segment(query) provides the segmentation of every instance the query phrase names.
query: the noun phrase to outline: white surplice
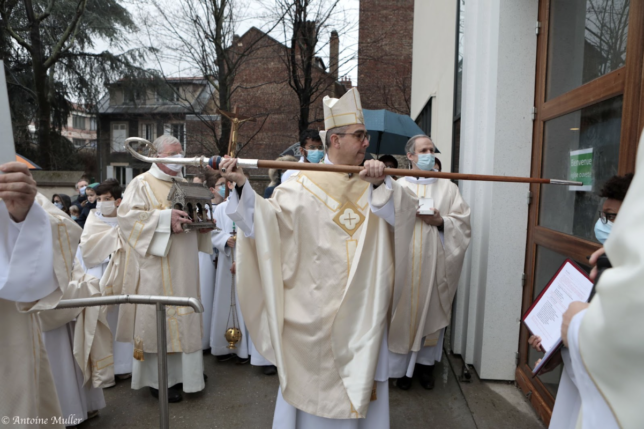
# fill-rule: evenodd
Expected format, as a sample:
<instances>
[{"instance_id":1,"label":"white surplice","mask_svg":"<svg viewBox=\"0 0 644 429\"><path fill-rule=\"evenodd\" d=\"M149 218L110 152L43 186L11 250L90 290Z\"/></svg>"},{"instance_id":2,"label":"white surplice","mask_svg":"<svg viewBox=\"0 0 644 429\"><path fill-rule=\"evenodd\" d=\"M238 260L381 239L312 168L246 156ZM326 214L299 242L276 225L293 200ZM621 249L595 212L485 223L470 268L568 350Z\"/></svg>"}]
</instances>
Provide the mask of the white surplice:
<instances>
[{"instance_id":1,"label":"white surplice","mask_svg":"<svg viewBox=\"0 0 644 429\"><path fill-rule=\"evenodd\" d=\"M134 345L130 343L116 341L116 337L118 321L119 305L113 305L108 308L107 319L109 326L113 336L113 342L114 374L130 374L132 371L133 355ZM103 276L108 266L110 259L108 258L96 265L88 267L82 255L82 246L80 246L76 256L86 273L100 280ZM117 217L105 217L93 210L90 215L110 226L113 228L118 228L118 221ZM113 250L108 252L112 254Z\"/></svg>"},{"instance_id":2,"label":"white surplice","mask_svg":"<svg viewBox=\"0 0 644 429\"><path fill-rule=\"evenodd\" d=\"M249 357L249 336L244 321L238 299L236 288L232 289L233 276L230 270L233 262L233 249L229 248L226 243L229 238L233 236L233 221L227 216L225 211L229 201L224 201L215 208L214 214L217 225L221 230L212 234L212 247L218 250L218 263L216 284L213 303L212 322L210 333L210 341L211 353L216 356L226 355L232 353L244 359ZM234 289L235 294L236 310L238 327L242 333L242 338L235 349L227 349L228 343L225 338L226 329L232 326L233 316L231 312L231 294Z\"/></svg>"},{"instance_id":3,"label":"white surplice","mask_svg":"<svg viewBox=\"0 0 644 429\"><path fill-rule=\"evenodd\" d=\"M200 291L200 297L204 310L202 314L203 322L202 346L204 350L208 349L210 346L210 334L212 321L214 294L215 287L216 271L213 259L214 254L208 254L203 252L199 252Z\"/></svg>"},{"instance_id":4,"label":"white surplice","mask_svg":"<svg viewBox=\"0 0 644 429\"><path fill-rule=\"evenodd\" d=\"M580 354L579 343L579 333L584 316L588 310L583 310L574 316L570 323L568 331L568 340L569 346L568 350L570 361L570 368L573 375L572 379L577 388L577 392L570 392L562 398L565 402L580 403L575 416L573 408L567 413L568 420L576 422L576 428L587 429L618 429L619 426L608 404L599 391L588 372ZM555 409L560 399L558 394Z\"/></svg>"},{"instance_id":5,"label":"white surplice","mask_svg":"<svg viewBox=\"0 0 644 429\"><path fill-rule=\"evenodd\" d=\"M21 418L62 418L61 411L47 354L42 340L40 325L35 312L55 307L62 295L59 282L68 280L71 262L80 234L80 228L66 215L54 207L46 198L39 194L24 221L16 224L10 217L4 201L0 201L0 327L0 362L0 415ZM60 424L40 420L30 424L12 420L12 427L64 427ZM63 264L64 260L69 261L69 266Z\"/></svg>"},{"instance_id":6,"label":"white surplice","mask_svg":"<svg viewBox=\"0 0 644 429\"><path fill-rule=\"evenodd\" d=\"M575 428L577 423L581 406L581 399L578 388L576 383L569 350L568 348L563 348L561 352L563 363L563 369L557 392L556 399L550 420L549 429L566 429Z\"/></svg>"},{"instance_id":7,"label":"white surplice","mask_svg":"<svg viewBox=\"0 0 644 429\"><path fill-rule=\"evenodd\" d=\"M49 359L64 419L78 423L87 419L88 412L99 410L106 406L102 388L94 388L91 383L84 385L84 376L73 355L74 339L74 328L75 322L70 322L58 328L43 333L43 338Z\"/></svg>"}]
</instances>

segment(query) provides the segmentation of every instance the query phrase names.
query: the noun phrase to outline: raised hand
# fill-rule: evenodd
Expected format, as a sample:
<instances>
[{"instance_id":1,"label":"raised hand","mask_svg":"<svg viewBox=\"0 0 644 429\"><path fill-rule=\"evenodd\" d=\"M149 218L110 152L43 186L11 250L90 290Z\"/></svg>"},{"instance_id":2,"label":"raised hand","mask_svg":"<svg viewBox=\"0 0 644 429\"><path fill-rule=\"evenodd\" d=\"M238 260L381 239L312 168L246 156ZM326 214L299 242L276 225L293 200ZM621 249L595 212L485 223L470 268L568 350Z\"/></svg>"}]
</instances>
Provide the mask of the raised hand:
<instances>
[{"instance_id":1,"label":"raised hand","mask_svg":"<svg viewBox=\"0 0 644 429\"><path fill-rule=\"evenodd\" d=\"M246 178L243 171L241 167L237 166L237 158L231 158L226 155L221 161L219 166L219 170L222 176L227 180L234 183L241 188L246 182Z\"/></svg>"},{"instance_id":2,"label":"raised hand","mask_svg":"<svg viewBox=\"0 0 644 429\"><path fill-rule=\"evenodd\" d=\"M359 173L359 177L364 180L376 186L381 185L384 181L386 176L384 173L385 165L383 162L376 160L369 160L364 163L364 169Z\"/></svg>"},{"instance_id":3,"label":"raised hand","mask_svg":"<svg viewBox=\"0 0 644 429\"><path fill-rule=\"evenodd\" d=\"M37 193L36 182L32 177L26 165L18 162L10 162L0 166L0 171L4 174L0 174L0 197L5 203L8 211L10 215L15 222L20 222L24 221L30 209L33 204Z\"/></svg>"}]
</instances>

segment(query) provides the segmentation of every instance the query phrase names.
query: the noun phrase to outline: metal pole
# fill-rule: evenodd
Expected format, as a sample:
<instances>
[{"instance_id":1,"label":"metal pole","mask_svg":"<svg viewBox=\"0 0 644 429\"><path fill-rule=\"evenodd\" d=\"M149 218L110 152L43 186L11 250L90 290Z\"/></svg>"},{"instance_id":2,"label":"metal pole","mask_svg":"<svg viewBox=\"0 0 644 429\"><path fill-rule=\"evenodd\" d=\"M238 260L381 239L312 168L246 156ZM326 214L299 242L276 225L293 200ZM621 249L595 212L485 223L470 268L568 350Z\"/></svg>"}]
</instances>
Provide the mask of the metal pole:
<instances>
[{"instance_id":1,"label":"metal pole","mask_svg":"<svg viewBox=\"0 0 644 429\"><path fill-rule=\"evenodd\" d=\"M168 392L167 365L167 348L166 325L166 310L163 303L157 302L156 306L157 338L158 379L158 391L160 418L160 423L159 427L162 429L169 429L169 415Z\"/></svg>"},{"instance_id":2,"label":"metal pole","mask_svg":"<svg viewBox=\"0 0 644 429\"><path fill-rule=\"evenodd\" d=\"M196 313L203 313L204 309L200 301L195 298L162 296L144 295L115 295L107 296L61 300L53 310L58 309L87 307L120 304L125 304L156 305L157 337L158 379L160 416L159 428L163 429L169 429L169 422L167 352L166 319L165 305L184 306L193 308Z\"/></svg>"}]
</instances>

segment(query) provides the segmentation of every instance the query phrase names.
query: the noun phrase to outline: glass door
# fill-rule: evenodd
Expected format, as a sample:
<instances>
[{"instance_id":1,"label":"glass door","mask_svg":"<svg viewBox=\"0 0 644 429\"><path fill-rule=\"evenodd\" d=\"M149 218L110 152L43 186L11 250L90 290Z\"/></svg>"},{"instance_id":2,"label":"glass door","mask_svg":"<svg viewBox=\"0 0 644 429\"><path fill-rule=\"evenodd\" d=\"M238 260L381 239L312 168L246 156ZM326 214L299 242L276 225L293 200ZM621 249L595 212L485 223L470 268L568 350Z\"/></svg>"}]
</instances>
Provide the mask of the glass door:
<instances>
[{"instance_id":1,"label":"glass door","mask_svg":"<svg viewBox=\"0 0 644 429\"><path fill-rule=\"evenodd\" d=\"M644 3L626 0L540 0L539 9L540 33L537 40L537 67L535 93L536 110L533 137L532 177L559 178L581 180L585 185L580 188L531 185L532 200L530 209L525 267L526 281L523 297L523 312L527 310L566 258L570 258L589 271L587 257L600 246L594 236L594 227L602 202L597 194L604 182L612 176L634 171L635 155L643 123L640 105L644 43ZM532 379L532 367L542 355L529 347L527 330L522 326L520 337L520 352L516 380L544 422L549 424L562 368Z\"/></svg>"}]
</instances>

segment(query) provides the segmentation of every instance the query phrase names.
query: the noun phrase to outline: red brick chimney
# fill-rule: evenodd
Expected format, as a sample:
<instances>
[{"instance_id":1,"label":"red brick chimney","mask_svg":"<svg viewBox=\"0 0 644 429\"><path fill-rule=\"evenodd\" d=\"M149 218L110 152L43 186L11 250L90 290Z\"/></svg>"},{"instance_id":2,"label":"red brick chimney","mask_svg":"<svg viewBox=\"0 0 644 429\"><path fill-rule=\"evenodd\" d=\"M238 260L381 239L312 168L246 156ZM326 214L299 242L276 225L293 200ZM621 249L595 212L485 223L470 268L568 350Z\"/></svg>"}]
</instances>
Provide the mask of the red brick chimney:
<instances>
[{"instance_id":1,"label":"red brick chimney","mask_svg":"<svg viewBox=\"0 0 644 429\"><path fill-rule=\"evenodd\" d=\"M330 56L329 73L337 82L338 78L339 56L339 37L337 31L333 30L331 33L330 42Z\"/></svg>"}]
</instances>

